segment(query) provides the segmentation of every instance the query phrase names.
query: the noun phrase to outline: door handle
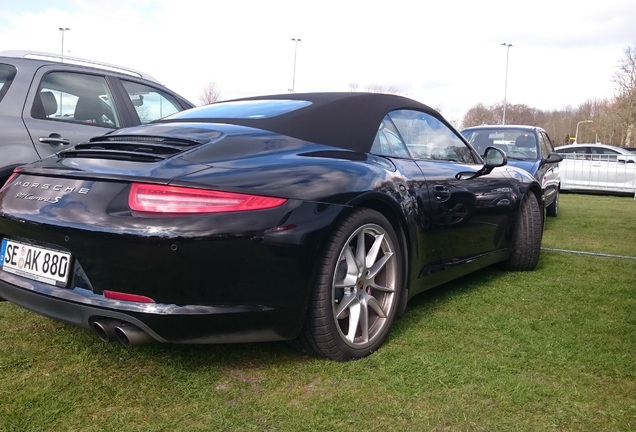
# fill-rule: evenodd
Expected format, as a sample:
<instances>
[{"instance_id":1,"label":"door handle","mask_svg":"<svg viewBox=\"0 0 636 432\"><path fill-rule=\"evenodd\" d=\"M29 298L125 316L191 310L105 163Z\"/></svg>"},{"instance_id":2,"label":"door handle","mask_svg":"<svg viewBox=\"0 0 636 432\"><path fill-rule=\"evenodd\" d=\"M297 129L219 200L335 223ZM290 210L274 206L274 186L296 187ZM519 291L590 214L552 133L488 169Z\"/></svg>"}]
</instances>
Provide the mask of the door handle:
<instances>
[{"instance_id":1,"label":"door handle","mask_svg":"<svg viewBox=\"0 0 636 432\"><path fill-rule=\"evenodd\" d=\"M445 186L441 185L435 185L432 187L433 191L433 195L436 201L443 201L449 199L451 194L450 190Z\"/></svg>"},{"instance_id":2,"label":"door handle","mask_svg":"<svg viewBox=\"0 0 636 432\"><path fill-rule=\"evenodd\" d=\"M49 137L40 137L38 140L39 142L44 144L48 144L52 146L58 146L67 145L71 144L69 139L62 138L61 135L60 135L56 133L52 133Z\"/></svg>"}]
</instances>

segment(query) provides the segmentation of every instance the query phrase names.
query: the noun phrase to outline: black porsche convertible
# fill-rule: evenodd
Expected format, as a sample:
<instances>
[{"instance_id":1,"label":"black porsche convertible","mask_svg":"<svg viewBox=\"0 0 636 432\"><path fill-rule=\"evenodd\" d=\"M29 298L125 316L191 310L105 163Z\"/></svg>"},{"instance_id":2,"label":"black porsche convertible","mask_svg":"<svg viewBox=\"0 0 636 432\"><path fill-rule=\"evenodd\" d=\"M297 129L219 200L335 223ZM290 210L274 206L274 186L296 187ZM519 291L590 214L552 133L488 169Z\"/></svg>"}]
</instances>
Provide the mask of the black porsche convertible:
<instances>
[{"instance_id":1,"label":"black porsche convertible","mask_svg":"<svg viewBox=\"0 0 636 432\"><path fill-rule=\"evenodd\" d=\"M264 96L221 102L184 111L150 124L118 130L16 170L0 191L0 298L46 316L95 331L100 338L130 346L148 342L201 343L249 342L287 340L306 352L338 360L361 358L378 349L410 298L423 291L496 263L514 271L534 270L539 258L544 216L541 186L526 172L507 166L505 155L497 148L488 148L483 159L438 112L418 102L395 95L368 93L317 93Z\"/></svg>"}]
</instances>

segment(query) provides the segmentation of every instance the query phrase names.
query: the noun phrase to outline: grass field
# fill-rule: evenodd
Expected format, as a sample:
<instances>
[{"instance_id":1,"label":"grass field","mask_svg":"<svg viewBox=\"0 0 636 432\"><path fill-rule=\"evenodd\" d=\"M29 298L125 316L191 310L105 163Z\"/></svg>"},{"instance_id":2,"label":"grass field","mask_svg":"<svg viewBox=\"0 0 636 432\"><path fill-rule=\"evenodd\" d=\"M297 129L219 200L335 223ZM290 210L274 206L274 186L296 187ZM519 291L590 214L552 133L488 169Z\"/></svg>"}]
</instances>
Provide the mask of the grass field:
<instances>
[{"instance_id":1,"label":"grass field","mask_svg":"<svg viewBox=\"0 0 636 432\"><path fill-rule=\"evenodd\" d=\"M536 272L508 273L494 267L415 297L383 347L372 356L355 362L341 363L304 356L279 343L209 346L148 345L132 349L101 342L93 333L49 320L5 302L0 303L0 431L477 431L636 431L636 260L544 251ZM544 238L544 247L636 257L636 202L632 198L563 194L559 217L548 220Z\"/></svg>"}]
</instances>

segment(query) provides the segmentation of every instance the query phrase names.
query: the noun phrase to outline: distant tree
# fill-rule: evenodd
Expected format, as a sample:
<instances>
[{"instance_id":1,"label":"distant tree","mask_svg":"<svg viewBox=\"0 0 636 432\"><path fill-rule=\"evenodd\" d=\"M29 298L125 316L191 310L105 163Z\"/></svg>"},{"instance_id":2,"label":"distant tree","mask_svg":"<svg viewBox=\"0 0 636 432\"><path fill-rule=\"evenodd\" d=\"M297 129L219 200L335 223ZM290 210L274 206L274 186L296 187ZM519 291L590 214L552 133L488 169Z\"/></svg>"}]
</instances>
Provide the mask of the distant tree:
<instances>
[{"instance_id":1,"label":"distant tree","mask_svg":"<svg viewBox=\"0 0 636 432\"><path fill-rule=\"evenodd\" d=\"M636 97L636 47L629 46L625 51L625 57L621 60L621 64L618 72L615 72L614 81L618 86L619 97L620 96Z\"/></svg>"},{"instance_id":2,"label":"distant tree","mask_svg":"<svg viewBox=\"0 0 636 432\"><path fill-rule=\"evenodd\" d=\"M535 108L530 107L524 104L512 104L506 106L506 124L537 125L541 116L540 111ZM498 112L504 111L502 106L500 110L498 105L494 107Z\"/></svg>"},{"instance_id":3,"label":"distant tree","mask_svg":"<svg viewBox=\"0 0 636 432\"><path fill-rule=\"evenodd\" d=\"M199 98L201 105L205 105L213 103L220 100L221 95L220 90L217 86L215 82L209 82L204 88Z\"/></svg>"},{"instance_id":4,"label":"distant tree","mask_svg":"<svg viewBox=\"0 0 636 432\"><path fill-rule=\"evenodd\" d=\"M399 92L398 88L394 86L385 87L381 85L375 84L371 85L368 85L364 87L367 92L374 93L384 93L395 94Z\"/></svg>"},{"instance_id":5,"label":"distant tree","mask_svg":"<svg viewBox=\"0 0 636 432\"><path fill-rule=\"evenodd\" d=\"M636 47L629 46L626 50L618 71L615 73L614 80L618 87L618 92L616 100L618 118L625 131L623 142L625 146L636 146L636 137L633 135L636 134Z\"/></svg>"},{"instance_id":6,"label":"distant tree","mask_svg":"<svg viewBox=\"0 0 636 432\"><path fill-rule=\"evenodd\" d=\"M487 108L484 104L479 103L467 111L462 122L462 128L481 125L486 124L499 124L498 113L494 112L492 108Z\"/></svg>"},{"instance_id":7,"label":"distant tree","mask_svg":"<svg viewBox=\"0 0 636 432\"><path fill-rule=\"evenodd\" d=\"M350 83L349 84L349 91L352 92L357 92L358 86L358 84L354 82Z\"/></svg>"}]
</instances>

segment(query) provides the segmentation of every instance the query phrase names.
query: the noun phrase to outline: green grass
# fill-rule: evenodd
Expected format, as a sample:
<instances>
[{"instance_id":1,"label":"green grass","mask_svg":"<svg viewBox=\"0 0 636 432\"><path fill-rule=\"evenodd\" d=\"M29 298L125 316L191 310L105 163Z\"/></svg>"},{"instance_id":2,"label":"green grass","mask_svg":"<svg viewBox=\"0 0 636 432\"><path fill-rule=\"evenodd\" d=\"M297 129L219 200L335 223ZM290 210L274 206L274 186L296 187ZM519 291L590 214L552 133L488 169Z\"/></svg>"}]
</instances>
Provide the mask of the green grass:
<instances>
[{"instance_id":1,"label":"green grass","mask_svg":"<svg viewBox=\"0 0 636 432\"><path fill-rule=\"evenodd\" d=\"M493 267L416 297L384 346L370 357L355 362L341 363L304 356L279 343L203 346L149 345L131 349L102 342L89 332L49 320L5 302L0 307L0 431L354 431L636 431L636 260L543 251L538 270L527 273L508 273ZM545 247L636 256L636 203L632 198L569 194L562 197L559 217L548 220L544 242Z\"/></svg>"}]
</instances>

